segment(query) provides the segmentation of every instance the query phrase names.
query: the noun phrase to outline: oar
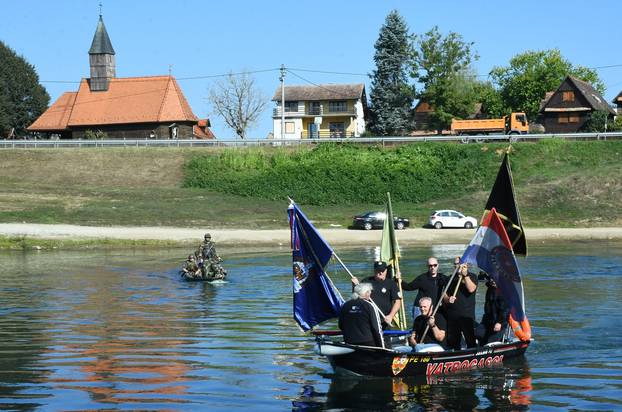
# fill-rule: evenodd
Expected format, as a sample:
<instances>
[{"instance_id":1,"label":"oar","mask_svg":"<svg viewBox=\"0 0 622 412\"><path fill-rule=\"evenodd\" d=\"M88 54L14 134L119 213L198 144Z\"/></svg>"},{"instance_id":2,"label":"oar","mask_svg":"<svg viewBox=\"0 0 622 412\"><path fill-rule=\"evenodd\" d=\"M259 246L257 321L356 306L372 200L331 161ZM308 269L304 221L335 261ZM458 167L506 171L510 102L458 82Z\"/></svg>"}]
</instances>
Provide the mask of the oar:
<instances>
[{"instance_id":1,"label":"oar","mask_svg":"<svg viewBox=\"0 0 622 412\"><path fill-rule=\"evenodd\" d=\"M442 303L443 296L446 294L448 288L456 274L459 268L459 266L457 266L448 281L443 290L440 298L435 307L433 312L431 316L434 317L436 314ZM429 324L426 323L426 326L422 335L420 339L418 339L419 343L423 343L429 329Z\"/></svg>"}]
</instances>

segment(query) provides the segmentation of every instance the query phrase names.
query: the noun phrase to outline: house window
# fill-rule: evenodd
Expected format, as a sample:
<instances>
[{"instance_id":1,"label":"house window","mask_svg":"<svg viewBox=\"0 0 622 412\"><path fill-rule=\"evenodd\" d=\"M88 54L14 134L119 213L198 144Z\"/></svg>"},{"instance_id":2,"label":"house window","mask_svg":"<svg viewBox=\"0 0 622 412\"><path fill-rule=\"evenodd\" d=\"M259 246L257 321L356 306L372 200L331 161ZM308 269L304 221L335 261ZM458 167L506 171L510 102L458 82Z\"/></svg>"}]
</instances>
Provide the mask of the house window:
<instances>
[{"instance_id":1,"label":"house window","mask_svg":"<svg viewBox=\"0 0 622 412\"><path fill-rule=\"evenodd\" d=\"M295 131L295 127L294 122L285 122L285 133L289 134L293 134Z\"/></svg>"},{"instance_id":2,"label":"house window","mask_svg":"<svg viewBox=\"0 0 622 412\"><path fill-rule=\"evenodd\" d=\"M285 104L285 112L297 112L298 110L298 102L296 101L286 101Z\"/></svg>"},{"instance_id":3,"label":"house window","mask_svg":"<svg viewBox=\"0 0 622 412\"><path fill-rule=\"evenodd\" d=\"M571 102L575 101L575 96L574 91L563 91L562 94L562 101L565 102Z\"/></svg>"},{"instance_id":4,"label":"house window","mask_svg":"<svg viewBox=\"0 0 622 412\"><path fill-rule=\"evenodd\" d=\"M345 124L342 122L335 123L331 122L330 124L329 122L329 129L330 137L337 138L341 138L345 137Z\"/></svg>"},{"instance_id":5,"label":"house window","mask_svg":"<svg viewBox=\"0 0 622 412\"><path fill-rule=\"evenodd\" d=\"M580 119L579 115L575 114L559 114L558 117L558 123L562 124L571 123L579 123Z\"/></svg>"},{"instance_id":6,"label":"house window","mask_svg":"<svg viewBox=\"0 0 622 412\"><path fill-rule=\"evenodd\" d=\"M346 101L330 101L329 104L329 111L332 112L346 112L347 110L347 105Z\"/></svg>"}]
</instances>

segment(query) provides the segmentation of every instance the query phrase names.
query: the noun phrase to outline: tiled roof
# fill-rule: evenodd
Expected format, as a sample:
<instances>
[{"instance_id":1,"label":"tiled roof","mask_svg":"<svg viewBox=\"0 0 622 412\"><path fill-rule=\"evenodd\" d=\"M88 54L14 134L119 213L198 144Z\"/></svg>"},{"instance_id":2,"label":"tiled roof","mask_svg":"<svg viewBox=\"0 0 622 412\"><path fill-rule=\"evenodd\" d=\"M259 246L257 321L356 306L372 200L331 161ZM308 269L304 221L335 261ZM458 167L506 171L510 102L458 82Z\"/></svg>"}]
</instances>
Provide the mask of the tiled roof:
<instances>
[{"instance_id":1,"label":"tiled roof","mask_svg":"<svg viewBox=\"0 0 622 412\"><path fill-rule=\"evenodd\" d=\"M622 104L622 90L614 99L612 102L614 102L612 103Z\"/></svg>"},{"instance_id":2,"label":"tiled roof","mask_svg":"<svg viewBox=\"0 0 622 412\"><path fill-rule=\"evenodd\" d=\"M316 86L285 86L285 101L308 101L331 100L339 100L360 99L364 92L364 84L325 84ZM279 86L276 90L272 100L277 101L281 101L281 87Z\"/></svg>"},{"instance_id":3,"label":"tiled roof","mask_svg":"<svg viewBox=\"0 0 622 412\"><path fill-rule=\"evenodd\" d=\"M137 123L159 123L189 121L198 121L197 117L193 113L178 84L172 76L156 76L152 77L114 78L110 80L109 89L105 91L90 91L88 79L82 79L77 93L65 93L38 119L28 129L33 131L62 130L75 126L84 126Z\"/></svg>"},{"instance_id":4,"label":"tiled roof","mask_svg":"<svg viewBox=\"0 0 622 412\"><path fill-rule=\"evenodd\" d=\"M36 121L27 128L30 131L54 131L67 130L68 121L72 110L77 93L75 92L66 92L59 97Z\"/></svg>"}]
</instances>

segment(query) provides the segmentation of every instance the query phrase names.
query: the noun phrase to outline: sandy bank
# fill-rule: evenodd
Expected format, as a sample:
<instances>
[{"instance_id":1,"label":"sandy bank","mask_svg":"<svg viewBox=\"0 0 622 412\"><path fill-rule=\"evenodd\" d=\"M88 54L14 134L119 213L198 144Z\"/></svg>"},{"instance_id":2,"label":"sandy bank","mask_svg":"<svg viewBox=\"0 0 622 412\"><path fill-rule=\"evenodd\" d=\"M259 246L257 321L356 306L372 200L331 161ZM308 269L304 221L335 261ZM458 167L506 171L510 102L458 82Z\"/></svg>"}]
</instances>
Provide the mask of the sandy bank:
<instances>
[{"instance_id":1,"label":"sandy bank","mask_svg":"<svg viewBox=\"0 0 622 412\"><path fill-rule=\"evenodd\" d=\"M153 227L105 227L66 225L29 224L25 223L1 223L0 228L0 235L13 237L18 236L47 239L128 239L139 240L146 239L180 241L180 242L201 240L205 232L210 232L213 238L218 244L237 245L284 245L289 243L289 229L265 230L193 228ZM530 241L539 240L622 240L622 228L618 227L602 228L550 228L526 229L526 236ZM458 229L446 229L440 230L416 228L396 232L401 245L416 244L462 243L468 243L476 230ZM330 244L337 245L366 245L380 243L381 230L368 231L341 229L320 229L321 233Z\"/></svg>"}]
</instances>

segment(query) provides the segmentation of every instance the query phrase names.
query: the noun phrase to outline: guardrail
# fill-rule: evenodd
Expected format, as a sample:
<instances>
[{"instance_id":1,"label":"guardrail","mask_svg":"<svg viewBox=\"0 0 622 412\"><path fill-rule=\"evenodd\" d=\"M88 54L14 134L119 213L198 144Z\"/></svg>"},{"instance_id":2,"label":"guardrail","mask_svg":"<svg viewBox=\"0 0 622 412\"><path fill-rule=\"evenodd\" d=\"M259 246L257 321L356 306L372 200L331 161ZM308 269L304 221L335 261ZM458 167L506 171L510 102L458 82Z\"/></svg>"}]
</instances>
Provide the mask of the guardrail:
<instances>
[{"instance_id":1,"label":"guardrail","mask_svg":"<svg viewBox=\"0 0 622 412\"><path fill-rule=\"evenodd\" d=\"M609 133L588 133L554 134L498 135L464 136L442 135L435 135L408 137L393 136L383 137L358 137L303 139L229 139L225 140L219 139L211 140L189 139L166 140L146 139L121 140L117 139L99 140L0 140L0 149L27 149L50 148L90 148L113 147L222 147L304 145L323 143L352 143L389 145L419 142L449 142L472 143L501 142L534 141L555 138L574 140L599 140L622 139L622 132L611 132Z\"/></svg>"}]
</instances>

